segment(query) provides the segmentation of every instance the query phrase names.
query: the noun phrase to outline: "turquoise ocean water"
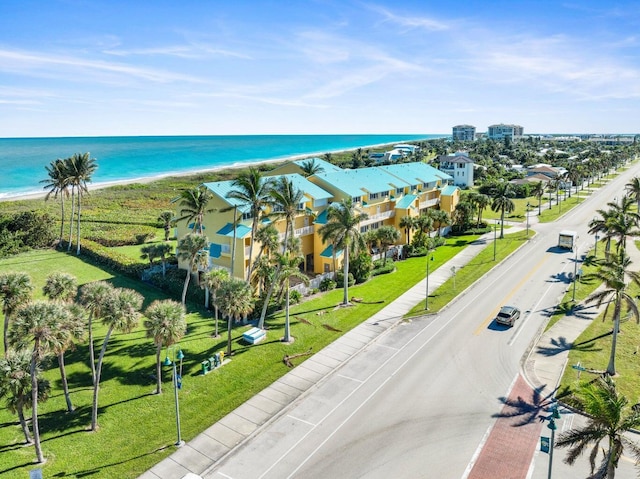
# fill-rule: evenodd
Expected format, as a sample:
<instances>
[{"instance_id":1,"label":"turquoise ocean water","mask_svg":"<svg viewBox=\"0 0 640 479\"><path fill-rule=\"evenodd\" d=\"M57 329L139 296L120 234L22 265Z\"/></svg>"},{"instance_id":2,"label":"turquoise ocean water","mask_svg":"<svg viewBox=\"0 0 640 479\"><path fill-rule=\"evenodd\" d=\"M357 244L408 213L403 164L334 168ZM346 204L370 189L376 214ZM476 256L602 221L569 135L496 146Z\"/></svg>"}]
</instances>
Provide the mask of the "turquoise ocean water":
<instances>
[{"instance_id":1,"label":"turquoise ocean water","mask_svg":"<svg viewBox=\"0 0 640 479\"><path fill-rule=\"evenodd\" d=\"M0 199L43 192L40 181L47 178L45 166L57 158L66 158L76 153L90 152L91 156L97 160L98 168L93 178L93 185L199 171L240 165L255 162L315 155L362 147L441 137L445 135L287 135L132 137L42 138L0 138Z\"/></svg>"}]
</instances>

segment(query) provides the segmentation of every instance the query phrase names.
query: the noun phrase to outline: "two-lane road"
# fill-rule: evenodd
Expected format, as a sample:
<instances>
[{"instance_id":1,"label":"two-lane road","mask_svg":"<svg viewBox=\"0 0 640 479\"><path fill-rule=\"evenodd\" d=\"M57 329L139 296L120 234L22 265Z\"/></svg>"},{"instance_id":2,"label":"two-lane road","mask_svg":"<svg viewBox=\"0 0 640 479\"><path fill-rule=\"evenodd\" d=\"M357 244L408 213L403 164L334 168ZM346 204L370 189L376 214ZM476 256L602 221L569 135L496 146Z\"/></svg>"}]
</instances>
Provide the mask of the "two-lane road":
<instances>
[{"instance_id":1,"label":"two-lane road","mask_svg":"<svg viewBox=\"0 0 640 479\"><path fill-rule=\"evenodd\" d=\"M556 224L539 224L535 226L538 235L468 290L442 312L403 324L386 332L312 391L290 406L285 413L265 427L249 441L205 474L205 478L303 478L356 477L379 478L399 477L464 478L470 463L503 405L500 398L506 397L520 370L520 362L568 286L568 275L574 271L574 253L556 249L557 233L562 229L573 229L579 232L579 252L584 252L593 246L593 237L587 234L587 225L595 210L622 193L625 183L635 174L627 171L595 194ZM522 308L522 316L512 329L497 325L493 318L502 304L512 304Z\"/></svg>"}]
</instances>

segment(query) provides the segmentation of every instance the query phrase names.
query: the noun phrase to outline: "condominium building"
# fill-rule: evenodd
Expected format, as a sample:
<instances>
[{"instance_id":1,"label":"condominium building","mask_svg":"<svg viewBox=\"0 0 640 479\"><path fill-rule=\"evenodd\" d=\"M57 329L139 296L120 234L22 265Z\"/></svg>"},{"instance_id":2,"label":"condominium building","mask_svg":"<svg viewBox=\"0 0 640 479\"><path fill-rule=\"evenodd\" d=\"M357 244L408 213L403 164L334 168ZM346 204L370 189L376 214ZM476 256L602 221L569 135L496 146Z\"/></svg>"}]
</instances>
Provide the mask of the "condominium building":
<instances>
[{"instance_id":1,"label":"condominium building","mask_svg":"<svg viewBox=\"0 0 640 479\"><path fill-rule=\"evenodd\" d=\"M453 127L452 132L452 139L455 141L474 141L476 133L476 126L468 125L464 125L457 125Z\"/></svg>"},{"instance_id":2,"label":"condominium building","mask_svg":"<svg viewBox=\"0 0 640 479\"><path fill-rule=\"evenodd\" d=\"M519 125L509 124L496 124L488 127L488 131L487 134L488 138L496 140L502 140L506 137L508 137L512 140L516 140L523 136L523 127Z\"/></svg>"},{"instance_id":3,"label":"condominium building","mask_svg":"<svg viewBox=\"0 0 640 479\"><path fill-rule=\"evenodd\" d=\"M266 174L275 181L284 176L298 190L303 193L293 225L294 236L299 240L304 259L301 269L318 274L331 272L342 263L342 251L335 251L335 262L331 244L324 242L317 230L327 222L328 207L349 197L359 213L366 213L369 217L359 224L361 232L389 225L396 227L401 234L398 244L407 243L405 228L399 226L405 216L417 217L431 208L442 209L451 215L459 201L460 189L452 185L453 177L425 163L417 162L356 169L344 169L315 158L316 165L323 169L305 178L302 166L305 160L292 161ZM202 184L213 194L210 206L215 212L206 214L203 221L205 232L209 242L209 266L228 269L234 277L244 278L248 268L260 253L261 247L259 242L251 249L251 236L252 218L249 205L228 196L234 187L232 181L221 181ZM277 213L267 208L261 224L271 223L277 230L282 241L285 235L285 220L269 213ZM194 226L181 222L178 226L178 237L188 234Z\"/></svg>"},{"instance_id":4,"label":"condominium building","mask_svg":"<svg viewBox=\"0 0 640 479\"><path fill-rule=\"evenodd\" d=\"M439 170L450 175L453 179L453 185L467 188L474 186L474 162L468 155L466 152L458 152L448 155L440 155L437 159L439 163Z\"/></svg>"}]
</instances>

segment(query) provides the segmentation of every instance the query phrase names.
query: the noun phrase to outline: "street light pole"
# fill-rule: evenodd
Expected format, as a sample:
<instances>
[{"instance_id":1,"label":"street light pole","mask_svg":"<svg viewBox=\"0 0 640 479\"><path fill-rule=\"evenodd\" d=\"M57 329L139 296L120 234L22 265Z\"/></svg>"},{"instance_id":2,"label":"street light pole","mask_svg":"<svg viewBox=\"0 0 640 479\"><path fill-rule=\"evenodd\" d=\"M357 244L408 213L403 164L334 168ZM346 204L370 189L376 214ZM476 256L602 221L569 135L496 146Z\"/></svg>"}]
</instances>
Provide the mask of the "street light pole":
<instances>
[{"instance_id":1,"label":"street light pole","mask_svg":"<svg viewBox=\"0 0 640 479\"><path fill-rule=\"evenodd\" d=\"M173 361L168 357L168 352L163 364L167 366L172 365L172 375L174 390L175 413L176 417L177 441L175 445L180 448L184 443L181 438L181 430L180 419L179 402L178 389L180 389L182 384L182 379L181 374L179 375L177 371L177 364L176 360L180 360L181 366L181 373L182 371L182 362L184 355L181 349L180 349Z\"/></svg>"},{"instance_id":2,"label":"street light pole","mask_svg":"<svg viewBox=\"0 0 640 479\"><path fill-rule=\"evenodd\" d=\"M494 238L493 247L494 245L493 252L493 261L496 261L496 247L497 223L497 219L494 225Z\"/></svg>"},{"instance_id":3,"label":"street light pole","mask_svg":"<svg viewBox=\"0 0 640 479\"><path fill-rule=\"evenodd\" d=\"M578 251L577 242L578 238L576 235L575 242L577 244L574 244L575 252L574 266L573 287L572 301L575 302L576 285L577 281L577 269L578 255Z\"/></svg>"},{"instance_id":4,"label":"street light pole","mask_svg":"<svg viewBox=\"0 0 640 479\"><path fill-rule=\"evenodd\" d=\"M547 426L551 431L549 454L548 479L551 479L552 471L553 453L554 449L555 431L557 429L557 425L555 424L555 420L561 418L557 408L557 404L554 405L551 417Z\"/></svg>"},{"instance_id":5,"label":"street light pole","mask_svg":"<svg viewBox=\"0 0 640 479\"><path fill-rule=\"evenodd\" d=\"M595 235L594 255L597 259L597 248L599 237L597 233Z\"/></svg>"},{"instance_id":6,"label":"street light pole","mask_svg":"<svg viewBox=\"0 0 640 479\"><path fill-rule=\"evenodd\" d=\"M526 207L526 236L528 240L529 234L529 216L530 204L531 203L527 202Z\"/></svg>"},{"instance_id":7,"label":"street light pole","mask_svg":"<svg viewBox=\"0 0 640 479\"><path fill-rule=\"evenodd\" d=\"M427 255L426 276L426 286L425 307L425 311L429 309L428 307L429 289L429 278L430 262L432 259L431 252L432 251L428 249Z\"/></svg>"}]
</instances>

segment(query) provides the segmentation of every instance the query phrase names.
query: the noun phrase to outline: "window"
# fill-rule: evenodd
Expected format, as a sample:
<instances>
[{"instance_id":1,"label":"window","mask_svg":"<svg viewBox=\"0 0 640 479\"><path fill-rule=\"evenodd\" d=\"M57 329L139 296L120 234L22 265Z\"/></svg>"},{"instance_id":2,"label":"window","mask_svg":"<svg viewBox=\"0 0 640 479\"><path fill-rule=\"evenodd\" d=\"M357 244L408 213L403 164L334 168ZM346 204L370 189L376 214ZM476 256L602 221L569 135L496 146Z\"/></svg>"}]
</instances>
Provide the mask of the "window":
<instances>
[{"instance_id":1,"label":"window","mask_svg":"<svg viewBox=\"0 0 640 479\"><path fill-rule=\"evenodd\" d=\"M245 212L247 213L243 213L242 218L243 221L248 220L253 218L253 214L250 212Z\"/></svg>"},{"instance_id":2,"label":"window","mask_svg":"<svg viewBox=\"0 0 640 479\"><path fill-rule=\"evenodd\" d=\"M355 203L361 203L362 199L361 200L361 196L356 196L358 197L352 197L352 202Z\"/></svg>"},{"instance_id":3,"label":"window","mask_svg":"<svg viewBox=\"0 0 640 479\"><path fill-rule=\"evenodd\" d=\"M388 191L385 191L381 192L382 199L383 198L388 198L390 194L390 192Z\"/></svg>"},{"instance_id":4,"label":"window","mask_svg":"<svg viewBox=\"0 0 640 479\"><path fill-rule=\"evenodd\" d=\"M397 188L396 191L396 195L402 195L404 193L404 189L402 188Z\"/></svg>"},{"instance_id":5,"label":"window","mask_svg":"<svg viewBox=\"0 0 640 479\"><path fill-rule=\"evenodd\" d=\"M370 193L369 196L370 200L373 200L378 198L379 197L379 193Z\"/></svg>"}]
</instances>

